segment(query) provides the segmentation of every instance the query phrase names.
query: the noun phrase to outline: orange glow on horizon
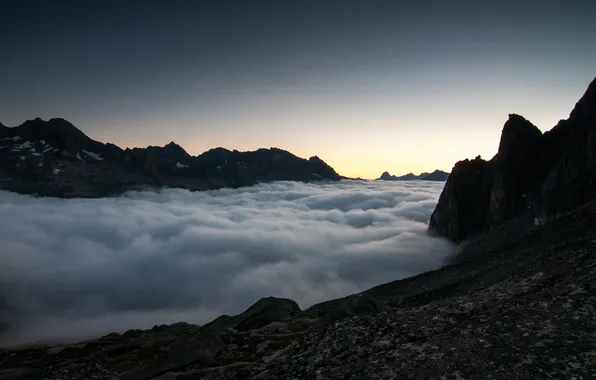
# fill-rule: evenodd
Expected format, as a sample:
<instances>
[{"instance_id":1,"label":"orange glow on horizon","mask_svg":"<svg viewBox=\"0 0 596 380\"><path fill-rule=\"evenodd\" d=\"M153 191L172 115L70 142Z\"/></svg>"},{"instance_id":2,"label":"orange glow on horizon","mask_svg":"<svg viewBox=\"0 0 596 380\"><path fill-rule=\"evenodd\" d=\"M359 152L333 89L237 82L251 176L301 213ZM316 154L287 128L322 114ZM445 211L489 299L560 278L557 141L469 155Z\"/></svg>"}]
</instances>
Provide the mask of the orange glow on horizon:
<instances>
[{"instance_id":1,"label":"orange glow on horizon","mask_svg":"<svg viewBox=\"0 0 596 380\"><path fill-rule=\"evenodd\" d=\"M245 151L274 147L284 149L300 157L306 158L317 155L343 176L376 179L385 171L395 175L443 170L449 172L457 161L478 156L489 159L497 152L502 127L511 112L521 114L544 131L553 127L559 119L567 118L571 109L584 90L553 94L546 105L536 102L539 95L523 88L512 87L506 95L486 92L482 97L470 91L458 93L453 88L414 99L405 99L399 94L385 94L384 103L372 103L349 96L344 99L313 99L306 94L291 94L280 100L273 94L252 95L226 112L215 110L209 115L198 115L192 110L176 113L157 113L149 119L109 120L110 128L96 128L103 133L89 136L100 141L111 142L123 147L163 146L171 141L176 142L192 155L197 155L216 147ZM116 125L126 125L132 128L117 128Z\"/></svg>"}]
</instances>

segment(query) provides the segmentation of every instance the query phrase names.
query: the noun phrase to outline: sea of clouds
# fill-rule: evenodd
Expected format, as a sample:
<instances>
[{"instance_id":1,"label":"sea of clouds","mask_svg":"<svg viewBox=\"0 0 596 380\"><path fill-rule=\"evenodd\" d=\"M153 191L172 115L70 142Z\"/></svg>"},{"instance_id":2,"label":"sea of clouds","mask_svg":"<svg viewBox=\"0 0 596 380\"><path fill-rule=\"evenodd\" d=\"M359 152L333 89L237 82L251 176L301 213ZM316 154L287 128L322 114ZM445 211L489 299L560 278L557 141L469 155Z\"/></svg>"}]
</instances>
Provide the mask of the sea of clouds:
<instances>
[{"instance_id":1,"label":"sea of clouds","mask_svg":"<svg viewBox=\"0 0 596 380\"><path fill-rule=\"evenodd\" d=\"M316 184L277 182L248 188L198 192L174 189L157 192L131 192L119 197L99 199L69 199L37 198L0 191L0 325L5 331L0 336L0 346L38 341L69 340L133 328L149 328L156 324L178 322L204 323L222 314L240 313L263 296L291 297L302 309L319 302L359 292L376 285L440 267L455 250L448 242L426 235L427 223L444 183L430 182L342 181L338 183Z\"/></svg>"}]
</instances>

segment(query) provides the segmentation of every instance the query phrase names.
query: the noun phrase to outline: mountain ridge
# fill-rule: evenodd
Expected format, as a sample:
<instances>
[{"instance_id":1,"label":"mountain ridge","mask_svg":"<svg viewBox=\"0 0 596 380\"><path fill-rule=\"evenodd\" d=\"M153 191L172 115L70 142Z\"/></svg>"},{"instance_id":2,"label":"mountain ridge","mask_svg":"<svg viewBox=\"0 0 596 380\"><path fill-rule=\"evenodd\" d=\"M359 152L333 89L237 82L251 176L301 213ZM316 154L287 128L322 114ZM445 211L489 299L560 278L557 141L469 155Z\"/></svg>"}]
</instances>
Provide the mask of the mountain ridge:
<instances>
[{"instance_id":1,"label":"mountain ridge","mask_svg":"<svg viewBox=\"0 0 596 380\"><path fill-rule=\"evenodd\" d=\"M316 156L305 159L278 148L262 149L244 152L222 148L215 148L194 157L173 141L163 146L149 146L145 148L121 148L114 144L100 142L92 139L68 121L60 118L53 118L46 121L36 117L16 127L0 127L0 189L27 194L60 197L99 197L119 194L125 191L145 188L172 187L195 190L207 190L229 187L234 188L279 180L302 181L307 182L325 180L337 181L343 179L333 168Z\"/></svg>"},{"instance_id":2,"label":"mountain ridge","mask_svg":"<svg viewBox=\"0 0 596 380\"><path fill-rule=\"evenodd\" d=\"M420 180L433 181L446 181L449 175L449 173L437 169L430 173L426 172L422 172L421 174L417 175L410 173L400 176L391 175L389 172L385 171L377 180L395 181Z\"/></svg>"}]
</instances>

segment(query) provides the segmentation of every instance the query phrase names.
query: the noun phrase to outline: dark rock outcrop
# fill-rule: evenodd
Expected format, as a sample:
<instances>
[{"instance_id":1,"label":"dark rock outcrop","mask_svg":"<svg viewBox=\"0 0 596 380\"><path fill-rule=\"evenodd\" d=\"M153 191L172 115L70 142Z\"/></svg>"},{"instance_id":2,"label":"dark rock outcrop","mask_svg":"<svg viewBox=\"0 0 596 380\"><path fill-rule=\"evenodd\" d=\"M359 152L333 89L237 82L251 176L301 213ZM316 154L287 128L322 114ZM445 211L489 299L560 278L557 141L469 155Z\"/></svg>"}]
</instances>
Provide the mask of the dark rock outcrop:
<instances>
[{"instance_id":1,"label":"dark rock outcrop","mask_svg":"<svg viewBox=\"0 0 596 380\"><path fill-rule=\"evenodd\" d=\"M468 237L482 232L487 218L488 206L492 184L492 161L485 161L479 156L472 160L466 160L456 163L441 195L435 210L431 216L429 224L430 231L455 241L460 241Z\"/></svg>"},{"instance_id":2,"label":"dark rock outcrop","mask_svg":"<svg viewBox=\"0 0 596 380\"><path fill-rule=\"evenodd\" d=\"M124 191L154 187L172 187L193 190L206 190L230 187L250 186L263 182L282 180L300 181L339 180L343 178L317 156L304 160L284 150L275 148L246 152L232 151L221 148L213 149L198 156L191 156L181 147L173 142L162 147L154 146L124 150L113 144L104 144L91 139L69 122L62 119L53 119L46 121L36 118L17 127L0 129L0 189L21 193L60 197L97 197L118 194Z\"/></svg>"},{"instance_id":3,"label":"dark rock outcrop","mask_svg":"<svg viewBox=\"0 0 596 380\"><path fill-rule=\"evenodd\" d=\"M504 126L497 155L484 165L465 160L456 164L447 182L429 222L429 231L458 242L502 226L513 221L528 228L560 216L596 198L596 78L575 107L567 120L562 120L550 131L543 134L531 123L519 115L510 115Z\"/></svg>"},{"instance_id":4,"label":"dark rock outcrop","mask_svg":"<svg viewBox=\"0 0 596 380\"><path fill-rule=\"evenodd\" d=\"M487 215L489 219L485 222L489 228L497 226L518 215L530 206L531 196L538 183L539 162L542 146L542 132L531 123L519 115L511 114L503 128L498 152L493 161L492 166L493 176Z\"/></svg>"},{"instance_id":5,"label":"dark rock outcrop","mask_svg":"<svg viewBox=\"0 0 596 380\"><path fill-rule=\"evenodd\" d=\"M553 218L596 198L596 78L590 85L585 94L576 104L568 119L560 122L550 131L545 133L544 137L546 149L543 154L543 162L549 170L545 170L546 176L539 190L538 207L537 213L541 219Z\"/></svg>"}]
</instances>

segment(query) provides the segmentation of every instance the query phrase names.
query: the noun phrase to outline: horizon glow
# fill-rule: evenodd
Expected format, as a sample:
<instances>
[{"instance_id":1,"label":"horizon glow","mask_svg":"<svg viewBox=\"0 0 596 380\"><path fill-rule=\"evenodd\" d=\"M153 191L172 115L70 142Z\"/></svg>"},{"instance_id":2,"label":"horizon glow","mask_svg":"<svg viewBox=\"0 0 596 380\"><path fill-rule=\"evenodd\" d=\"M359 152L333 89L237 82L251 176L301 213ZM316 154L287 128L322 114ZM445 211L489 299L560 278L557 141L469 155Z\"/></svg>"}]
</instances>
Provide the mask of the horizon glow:
<instances>
[{"instance_id":1,"label":"horizon glow","mask_svg":"<svg viewBox=\"0 0 596 380\"><path fill-rule=\"evenodd\" d=\"M319 156L343 176L373 179L385 171L395 175L443 170L450 171L456 161L480 155L488 160L497 152L501 130L510 113L521 114L544 132L566 117L596 74L596 52L593 48L595 4L589 1L543 2L538 6L531 1L487 3L429 1L418 5L405 2L306 2L295 5L273 2L175 5L148 1L139 7L107 1L54 6L41 1L35 9L18 4L0 6L0 35L20 37L0 39L0 50L5 58L0 63L0 122L11 127L30 119L60 117L71 122L91 138L125 147L142 147L175 141L194 156L216 147L246 151L275 146L301 157Z\"/></svg>"}]
</instances>

